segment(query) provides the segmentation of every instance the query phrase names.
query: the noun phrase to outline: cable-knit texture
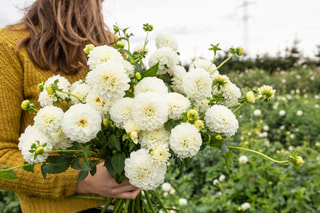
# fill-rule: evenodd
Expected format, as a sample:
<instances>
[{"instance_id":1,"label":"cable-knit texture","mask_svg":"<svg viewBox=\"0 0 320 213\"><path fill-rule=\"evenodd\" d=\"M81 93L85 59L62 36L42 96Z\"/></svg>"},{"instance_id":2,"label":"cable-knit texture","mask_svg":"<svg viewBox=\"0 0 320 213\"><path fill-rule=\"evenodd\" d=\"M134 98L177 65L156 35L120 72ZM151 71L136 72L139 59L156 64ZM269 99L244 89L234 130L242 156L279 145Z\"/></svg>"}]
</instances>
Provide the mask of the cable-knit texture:
<instances>
[{"instance_id":1,"label":"cable-knit texture","mask_svg":"<svg viewBox=\"0 0 320 213\"><path fill-rule=\"evenodd\" d=\"M38 99L39 93L38 88L38 84L45 81L54 74L50 71L46 70L42 70L34 64L28 56L26 49L22 48L15 53L15 48L18 41L28 36L28 32L24 31L14 31L4 28L0 30L0 129L0 166L4 166L12 167L23 164L25 162L18 148L18 138L27 126L33 122L33 114L22 110L20 106L23 100L28 99L39 107ZM42 176L39 164L35 169L34 173L24 171L22 168L15 170L19 178L14 180L8 180L0 179L0 188L10 191L14 191L19 198L23 213L65 213L70 213L102 205L102 201L67 198L76 193L76 187L78 171L71 169L63 173L56 175L48 175L45 181ZM61 75L67 78L71 83L85 77L87 72L83 71L75 75Z\"/></svg>"}]
</instances>

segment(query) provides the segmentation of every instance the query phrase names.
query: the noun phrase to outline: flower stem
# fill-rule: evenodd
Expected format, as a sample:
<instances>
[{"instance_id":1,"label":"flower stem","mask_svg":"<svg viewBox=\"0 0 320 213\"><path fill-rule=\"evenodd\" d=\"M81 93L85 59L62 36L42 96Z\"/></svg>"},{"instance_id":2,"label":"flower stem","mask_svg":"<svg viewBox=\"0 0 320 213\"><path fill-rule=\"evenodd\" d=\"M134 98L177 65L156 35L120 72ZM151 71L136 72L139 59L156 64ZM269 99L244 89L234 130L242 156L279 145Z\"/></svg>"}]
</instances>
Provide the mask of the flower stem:
<instances>
[{"instance_id":1,"label":"flower stem","mask_svg":"<svg viewBox=\"0 0 320 213\"><path fill-rule=\"evenodd\" d=\"M34 165L32 164L24 164L17 166L3 169L0 170L2 172L4 172L12 170L19 168Z\"/></svg>"},{"instance_id":2,"label":"flower stem","mask_svg":"<svg viewBox=\"0 0 320 213\"><path fill-rule=\"evenodd\" d=\"M220 65L216 67L210 74L212 74L221 67L228 61L233 57L234 57L235 54L233 54L226 59L220 64L218 64Z\"/></svg>"},{"instance_id":3,"label":"flower stem","mask_svg":"<svg viewBox=\"0 0 320 213\"><path fill-rule=\"evenodd\" d=\"M245 103L246 102L244 102L240 104L237 108L233 110L233 114L234 113L240 109Z\"/></svg>"},{"instance_id":4,"label":"flower stem","mask_svg":"<svg viewBox=\"0 0 320 213\"><path fill-rule=\"evenodd\" d=\"M156 213L155 208L154 210L153 204L150 198L148 191L144 191L145 196L147 200L149 206L152 213Z\"/></svg>"},{"instance_id":5,"label":"flower stem","mask_svg":"<svg viewBox=\"0 0 320 213\"><path fill-rule=\"evenodd\" d=\"M78 195L74 195L69 197L70 198L74 198L83 199L98 200L107 201L107 203L109 206L112 201L112 198L103 197L99 196L90 196Z\"/></svg>"},{"instance_id":6,"label":"flower stem","mask_svg":"<svg viewBox=\"0 0 320 213\"><path fill-rule=\"evenodd\" d=\"M73 94L68 92L63 91L59 91L59 92L75 97L80 103L84 103L83 102L80 98Z\"/></svg>"},{"instance_id":7,"label":"flower stem","mask_svg":"<svg viewBox=\"0 0 320 213\"><path fill-rule=\"evenodd\" d=\"M230 146L226 146L230 149L237 149L239 150L251 152L259 155L275 163L283 164L285 163L289 163L289 160L283 161L276 160L260 152L253 150L241 147Z\"/></svg>"}]
</instances>

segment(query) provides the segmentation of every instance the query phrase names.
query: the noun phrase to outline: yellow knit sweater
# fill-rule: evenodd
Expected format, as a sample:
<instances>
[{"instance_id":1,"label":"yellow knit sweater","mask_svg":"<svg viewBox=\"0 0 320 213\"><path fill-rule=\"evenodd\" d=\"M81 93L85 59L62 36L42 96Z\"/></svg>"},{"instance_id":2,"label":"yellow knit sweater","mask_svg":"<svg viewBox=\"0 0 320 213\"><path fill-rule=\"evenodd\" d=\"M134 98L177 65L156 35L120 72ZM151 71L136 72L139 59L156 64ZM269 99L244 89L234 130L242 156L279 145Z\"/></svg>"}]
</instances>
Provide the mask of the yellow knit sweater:
<instances>
[{"instance_id":1,"label":"yellow knit sweater","mask_svg":"<svg viewBox=\"0 0 320 213\"><path fill-rule=\"evenodd\" d=\"M22 31L9 31L4 28L0 30L0 129L0 166L4 165L10 167L20 165L25 162L18 148L18 138L27 126L33 122L33 115L25 111L22 111L20 105L23 100L28 99L39 106L38 101L38 84L45 81L54 74L50 71L41 69L35 65L29 57L25 48L21 48L16 54L14 50L18 41L28 36L28 32ZM36 166L34 173L27 172L20 168L15 170L19 178L14 180L8 180L0 179L0 188L6 190L15 192L19 198L23 213L70 213L102 205L104 201L75 199L67 197L76 194L76 188L78 171L71 169L63 173L55 175L50 175L44 180L41 174L40 166ZM83 71L75 75L64 75L71 83L76 81L85 76L87 72Z\"/></svg>"}]
</instances>

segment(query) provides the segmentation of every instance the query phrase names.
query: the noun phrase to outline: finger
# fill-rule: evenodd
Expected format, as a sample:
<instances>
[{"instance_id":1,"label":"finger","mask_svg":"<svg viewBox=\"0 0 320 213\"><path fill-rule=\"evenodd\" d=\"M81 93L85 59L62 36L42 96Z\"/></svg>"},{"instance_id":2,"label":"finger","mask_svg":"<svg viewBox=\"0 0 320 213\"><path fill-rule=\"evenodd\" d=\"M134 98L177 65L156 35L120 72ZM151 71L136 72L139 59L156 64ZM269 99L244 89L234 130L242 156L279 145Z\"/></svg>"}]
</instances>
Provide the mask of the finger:
<instances>
[{"instance_id":1,"label":"finger","mask_svg":"<svg viewBox=\"0 0 320 213\"><path fill-rule=\"evenodd\" d=\"M129 192L124 192L120 194L116 195L115 199L116 198L131 199L135 199L140 192L141 191L138 187L136 190Z\"/></svg>"},{"instance_id":2,"label":"finger","mask_svg":"<svg viewBox=\"0 0 320 213\"><path fill-rule=\"evenodd\" d=\"M115 194L121 194L126 192L130 192L138 190L139 188L136 187L132 185L126 185L124 186L119 186L113 189L112 188L112 193Z\"/></svg>"}]
</instances>

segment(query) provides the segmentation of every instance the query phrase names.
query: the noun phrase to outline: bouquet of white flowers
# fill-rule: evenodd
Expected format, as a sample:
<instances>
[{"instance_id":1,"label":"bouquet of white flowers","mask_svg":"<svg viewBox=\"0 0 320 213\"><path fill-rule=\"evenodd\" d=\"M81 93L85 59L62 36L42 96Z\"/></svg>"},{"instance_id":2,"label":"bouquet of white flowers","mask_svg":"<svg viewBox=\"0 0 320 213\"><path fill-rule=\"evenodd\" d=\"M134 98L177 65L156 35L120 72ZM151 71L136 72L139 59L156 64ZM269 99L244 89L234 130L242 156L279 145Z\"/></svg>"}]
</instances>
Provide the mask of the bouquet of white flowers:
<instances>
[{"instance_id":1,"label":"bouquet of white flowers","mask_svg":"<svg viewBox=\"0 0 320 213\"><path fill-rule=\"evenodd\" d=\"M214 56L212 61L197 58L187 69L181 65L175 37L168 33L160 33L155 40L157 49L149 56L147 46L149 33L154 28L146 23L143 28L146 32L145 43L133 51L129 50L131 34L115 25L114 30L119 37L113 47L87 45L84 50L88 55L89 72L85 78L71 85L63 76L55 75L39 86L40 92L39 101L41 108L37 110L34 104L27 100L22 103L22 109L36 112L33 125L28 126L19 139L19 148L26 162L22 167L31 172L35 164L42 164L41 168L44 179L49 174L61 173L70 168L80 170L78 181L82 180L90 173L94 176L96 163L103 161L110 174L120 183L126 178L134 185L144 190L135 200L109 199L105 208L113 201L115 206L114 212L154 212L158 210L167 211L154 191L165 179L167 161L172 158L183 167L189 163L191 158L206 146L213 146L220 149L228 162L232 154L231 149L246 149L225 144L224 139L235 135L239 127L239 123L235 114L244 104L259 101L267 101L274 96L275 90L269 86L249 90L242 95L241 90L225 75L220 74L218 70L224 63L233 57L243 55L242 47L229 49L231 56L218 66L214 64L217 51L221 50L218 45L210 45ZM292 162L297 166L302 165L303 159L293 152L286 161L276 161L280 163ZM0 177L9 179L18 178L11 168L4 167L0 173ZM143 64L148 56L148 65ZM265 156L253 150L248 150L259 154Z\"/></svg>"}]
</instances>

